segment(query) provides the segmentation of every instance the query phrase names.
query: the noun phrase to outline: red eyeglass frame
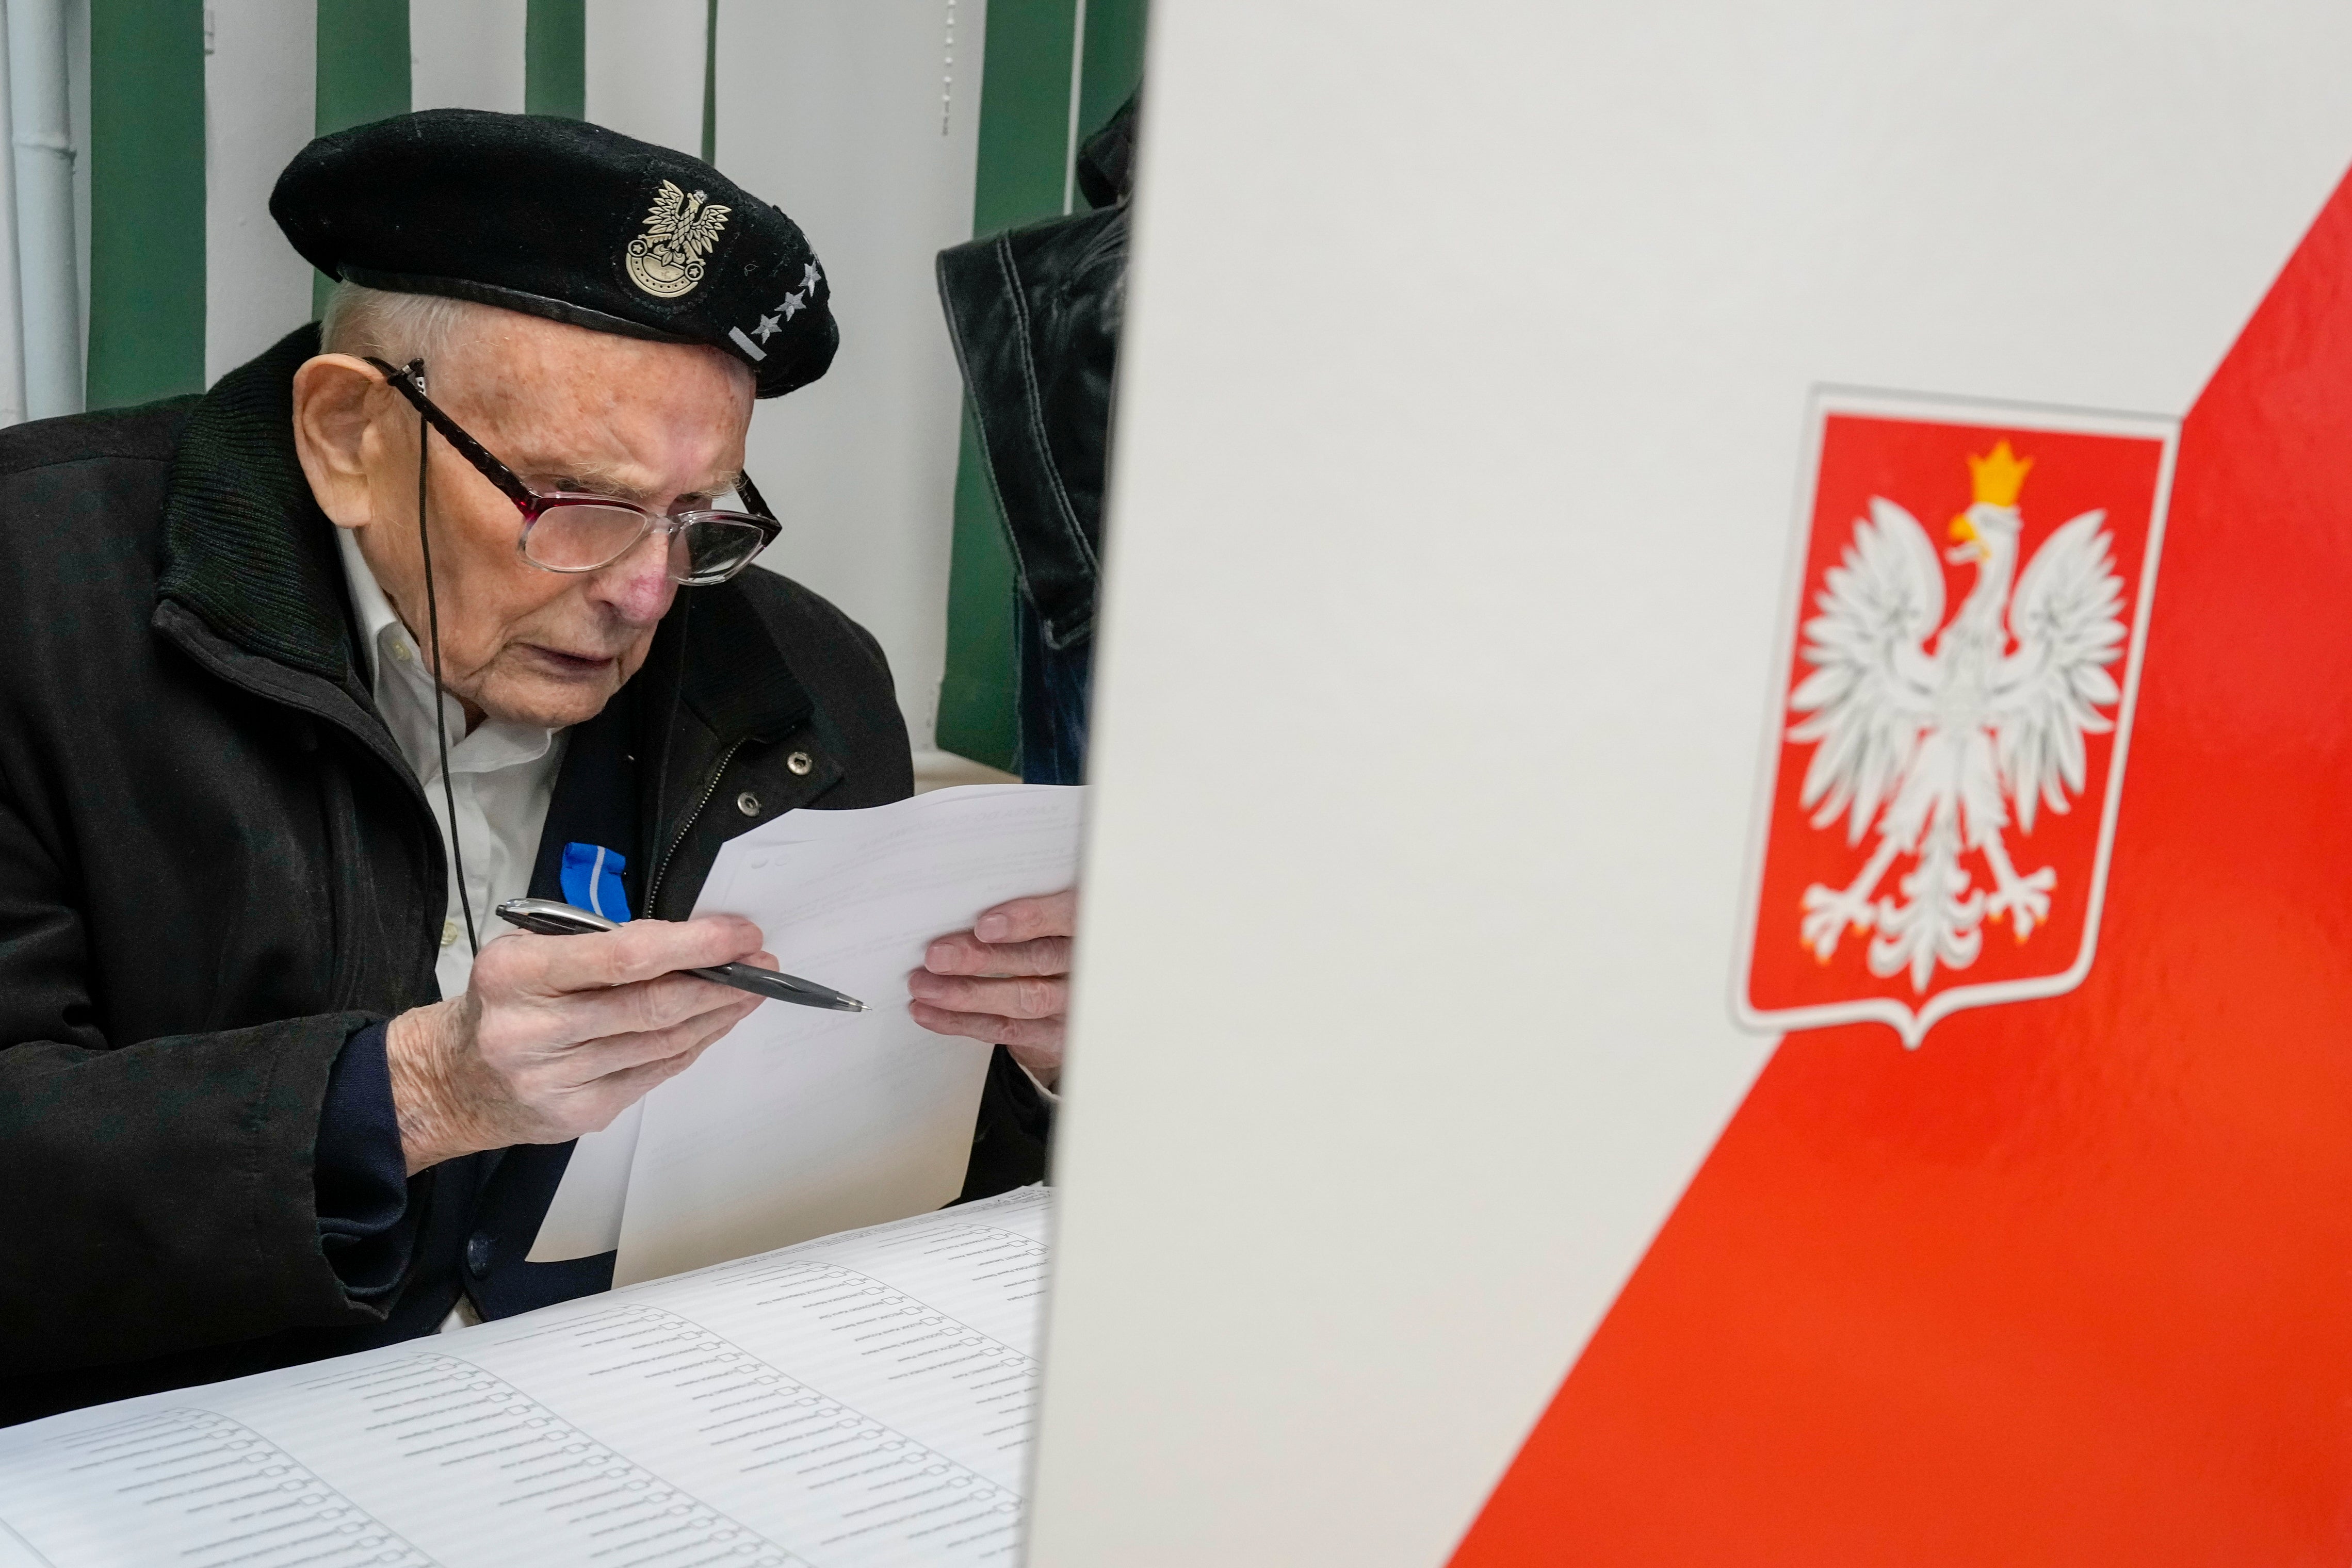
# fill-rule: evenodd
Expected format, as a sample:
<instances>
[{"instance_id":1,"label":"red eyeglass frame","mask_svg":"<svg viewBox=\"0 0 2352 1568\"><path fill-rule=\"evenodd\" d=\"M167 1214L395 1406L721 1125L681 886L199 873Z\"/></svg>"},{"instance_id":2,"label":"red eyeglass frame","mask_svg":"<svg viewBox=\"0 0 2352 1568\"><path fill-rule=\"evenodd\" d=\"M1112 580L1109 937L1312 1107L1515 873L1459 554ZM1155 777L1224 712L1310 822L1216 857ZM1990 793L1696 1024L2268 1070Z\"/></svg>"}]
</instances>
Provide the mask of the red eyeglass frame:
<instances>
[{"instance_id":1,"label":"red eyeglass frame","mask_svg":"<svg viewBox=\"0 0 2352 1568\"><path fill-rule=\"evenodd\" d=\"M737 475L736 491L752 510L747 513L704 508L672 518L615 497L566 492L537 493L438 407L423 390L424 362L420 358L399 369L372 355L364 360L478 470L515 504L525 522L517 550L534 568L564 574L581 574L603 570L630 553L652 530L672 535L694 522L711 518L749 524L761 534L760 544L745 559L717 577L686 578L671 574L683 586L713 586L745 570L781 533L782 528L747 473ZM634 512L645 519L645 528L612 557L594 566L570 568L552 566L530 557L527 545L531 531L544 514L559 506L590 506Z\"/></svg>"}]
</instances>

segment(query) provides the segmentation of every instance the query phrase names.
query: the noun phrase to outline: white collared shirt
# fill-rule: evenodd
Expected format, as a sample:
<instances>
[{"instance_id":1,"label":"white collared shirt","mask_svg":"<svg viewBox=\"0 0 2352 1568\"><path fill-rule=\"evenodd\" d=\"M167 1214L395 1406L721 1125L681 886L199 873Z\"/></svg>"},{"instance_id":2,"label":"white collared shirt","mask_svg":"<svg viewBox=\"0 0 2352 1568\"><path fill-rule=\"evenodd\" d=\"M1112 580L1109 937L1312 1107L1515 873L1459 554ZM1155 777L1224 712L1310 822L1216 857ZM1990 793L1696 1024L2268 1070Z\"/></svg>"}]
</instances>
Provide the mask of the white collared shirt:
<instances>
[{"instance_id":1,"label":"white collared shirt","mask_svg":"<svg viewBox=\"0 0 2352 1568\"><path fill-rule=\"evenodd\" d=\"M338 541L352 605L359 620L372 692L380 713L422 787L446 848L454 841L462 855L477 938L484 944L509 929L493 914L498 903L528 895L532 871L565 746L565 732L488 718L467 733L462 704L437 690L419 644L390 604L359 549L355 530L338 528ZM436 977L444 998L464 993L473 961L453 862ZM437 694L448 734L449 785L457 807L454 839L442 782L432 704Z\"/></svg>"}]
</instances>

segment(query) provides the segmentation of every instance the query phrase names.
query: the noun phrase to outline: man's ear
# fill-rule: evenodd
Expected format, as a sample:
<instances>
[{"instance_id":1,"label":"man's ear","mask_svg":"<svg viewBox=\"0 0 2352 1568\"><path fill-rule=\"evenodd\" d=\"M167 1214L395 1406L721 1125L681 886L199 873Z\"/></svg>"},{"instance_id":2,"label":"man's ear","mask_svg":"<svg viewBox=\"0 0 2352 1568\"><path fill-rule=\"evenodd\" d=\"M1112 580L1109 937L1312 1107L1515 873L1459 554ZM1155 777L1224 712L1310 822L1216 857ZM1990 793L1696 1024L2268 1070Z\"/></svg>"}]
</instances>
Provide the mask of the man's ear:
<instances>
[{"instance_id":1,"label":"man's ear","mask_svg":"<svg viewBox=\"0 0 2352 1568\"><path fill-rule=\"evenodd\" d=\"M380 449L383 438L373 419L385 397L393 395L379 374L360 359L341 353L314 357L298 368L293 379L293 430L299 458L316 500L331 520L343 528L362 527L373 520L373 470L385 455Z\"/></svg>"}]
</instances>

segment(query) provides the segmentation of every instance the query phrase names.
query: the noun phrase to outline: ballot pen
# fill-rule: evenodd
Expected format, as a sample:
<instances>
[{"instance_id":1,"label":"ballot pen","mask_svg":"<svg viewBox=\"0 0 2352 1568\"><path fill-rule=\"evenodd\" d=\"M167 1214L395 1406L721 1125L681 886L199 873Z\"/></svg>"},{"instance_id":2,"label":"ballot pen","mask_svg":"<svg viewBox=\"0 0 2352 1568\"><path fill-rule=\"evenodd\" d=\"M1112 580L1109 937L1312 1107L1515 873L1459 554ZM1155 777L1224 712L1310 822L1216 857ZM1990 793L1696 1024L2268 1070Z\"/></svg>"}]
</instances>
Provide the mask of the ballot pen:
<instances>
[{"instance_id":1,"label":"ballot pen","mask_svg":"<svg viewBox=\"0 0 2352 1568\"><path fill-rule=\"evenodd\" d=\"M688 969L683 972L757 996L806 1007L856 1012L868 1010L862 1001L813 981L741 963ZM496 913L509 924L542 935L590 934L618 929L618 924L568 904L548 899L520 898L499 904Z\"/></svg>"}]
</instances>

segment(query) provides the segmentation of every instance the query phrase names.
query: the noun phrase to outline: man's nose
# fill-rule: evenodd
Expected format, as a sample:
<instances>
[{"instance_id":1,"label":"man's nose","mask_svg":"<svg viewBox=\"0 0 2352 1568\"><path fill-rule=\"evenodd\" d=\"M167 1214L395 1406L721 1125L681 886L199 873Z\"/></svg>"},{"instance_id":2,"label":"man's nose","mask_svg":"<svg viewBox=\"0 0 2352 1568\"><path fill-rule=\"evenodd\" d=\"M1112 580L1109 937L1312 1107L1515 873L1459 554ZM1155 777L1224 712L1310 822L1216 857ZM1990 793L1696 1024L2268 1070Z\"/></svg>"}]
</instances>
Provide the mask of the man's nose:
<instances>
[{"instance_id":1,"label":"man's nose","mask_svg":"<svg viewBox=\"0 0 2352 1568\"><path fill-rule=\"evenodd\" d=\"M669 537L658 530L651 530L627 553L595 574L590 596L610 606L624 622L635 625L650 625L658 622L669 609L677 585L668 577Z\"/></svg>"}]
</instances>

